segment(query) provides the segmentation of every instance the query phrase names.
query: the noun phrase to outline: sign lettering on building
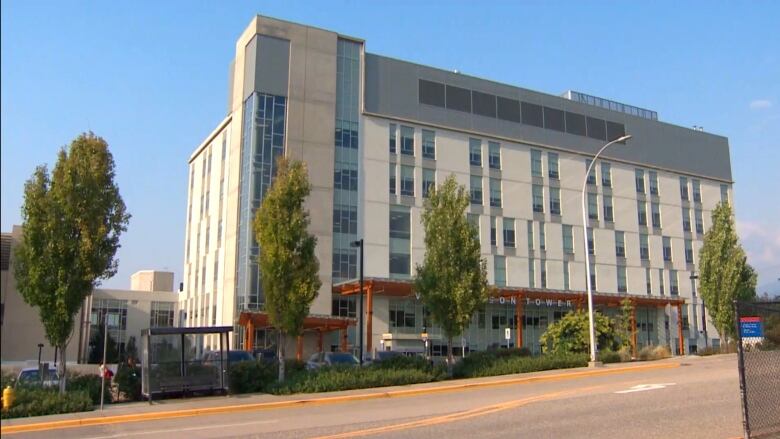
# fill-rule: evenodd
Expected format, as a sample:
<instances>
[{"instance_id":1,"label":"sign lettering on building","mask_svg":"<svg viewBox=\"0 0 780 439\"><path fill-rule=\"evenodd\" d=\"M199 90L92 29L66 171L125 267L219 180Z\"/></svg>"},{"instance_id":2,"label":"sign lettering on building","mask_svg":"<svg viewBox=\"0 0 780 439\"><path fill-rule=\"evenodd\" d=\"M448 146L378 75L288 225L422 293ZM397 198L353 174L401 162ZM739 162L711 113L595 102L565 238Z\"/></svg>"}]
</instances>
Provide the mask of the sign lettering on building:
<instances>
[{"instance_id":1,"label":"sign lettering on building","mask_svg":"<svg viewBox=\"0 0 780 439\"><path fill-rule=\"evenodd\" d=\"M572 308L572 300L550 299L537 299L525 298L525 305L529 305L552 307L565 307ZM489 297L489 304L512 305L516 305L517 301L517 297Z\"/></svg>"}]
</instances>

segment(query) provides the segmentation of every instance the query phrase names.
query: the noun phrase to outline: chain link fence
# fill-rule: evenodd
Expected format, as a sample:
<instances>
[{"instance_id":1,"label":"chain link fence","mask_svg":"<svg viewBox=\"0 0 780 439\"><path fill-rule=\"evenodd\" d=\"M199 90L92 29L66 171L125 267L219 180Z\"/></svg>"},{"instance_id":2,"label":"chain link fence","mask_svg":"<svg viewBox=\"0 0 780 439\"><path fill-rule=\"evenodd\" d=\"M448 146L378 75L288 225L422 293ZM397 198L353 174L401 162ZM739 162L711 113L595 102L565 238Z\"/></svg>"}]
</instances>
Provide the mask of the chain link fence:
<instances>
[{"instance_id":1,"label":"chain link fence","mask_svg":"<svg viewBox=\"0 0 780 439\"><path fill-rule=\"evenodd\" d=\"M745 438L780 438L780 302L737 302L735 306L738 343L740 385L742 401L743 423Z\"/></svg>"}]
</instances>

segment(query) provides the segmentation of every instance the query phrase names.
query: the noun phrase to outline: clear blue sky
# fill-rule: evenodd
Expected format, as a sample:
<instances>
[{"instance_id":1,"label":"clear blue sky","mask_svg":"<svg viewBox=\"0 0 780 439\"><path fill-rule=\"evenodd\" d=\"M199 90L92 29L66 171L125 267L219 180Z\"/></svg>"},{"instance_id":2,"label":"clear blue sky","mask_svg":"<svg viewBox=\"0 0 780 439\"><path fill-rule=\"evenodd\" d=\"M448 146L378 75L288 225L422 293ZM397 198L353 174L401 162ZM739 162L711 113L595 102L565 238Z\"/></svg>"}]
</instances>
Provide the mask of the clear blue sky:
<instances>
[{"instance_id":1,"label":"clear blue sky","mask_svg":"<svg viewBox=\"0 0 780 439\"><path fill-rule=\"evenodd\" d=\"M365 39L368 51L556 94L573 89L658 111L661 120L684 126L698 125L730 139L738 225L752 264L761 272L760 285L780 278L780 78L780 2L484 2L380 2L367 1L317 2L216 2L212 1L54 2L2 1L2 139L2 231L19 223L23 184L38 163L54 164L57 150L83 131L91 130L108 140L117 163L118 185L133 217L119 253L120 272L103 286L128 288L130 274L139 269L169 269L181 278L186 207L187 160L191 152L225 115L228 64L234 55L236 38L256 13L308 24Z\"/></svg>"}]
</instances>

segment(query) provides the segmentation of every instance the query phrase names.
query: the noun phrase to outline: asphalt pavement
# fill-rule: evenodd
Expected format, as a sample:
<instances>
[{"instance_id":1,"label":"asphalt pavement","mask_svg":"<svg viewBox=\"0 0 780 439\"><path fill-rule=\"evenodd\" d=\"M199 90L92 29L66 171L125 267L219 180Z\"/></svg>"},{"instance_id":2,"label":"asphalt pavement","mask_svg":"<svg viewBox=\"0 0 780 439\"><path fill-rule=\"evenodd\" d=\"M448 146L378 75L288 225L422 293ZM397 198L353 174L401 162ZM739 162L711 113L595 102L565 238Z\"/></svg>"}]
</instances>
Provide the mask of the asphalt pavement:
<instances>
[{"instance_id":1,"label":"asphalt pavement","mask_svg":"<svg viewBox=\"0 0 780 439\"><path fill-rule=\"evenodd\" d=\"M13 438L74 438L97 439L165 437L170 438L222 438L245 437L272 438L336 438L359 437L394 438L677 438L734 438L742 435L736 355L722 355L710 357L681 357L658 363L669 367L620 371L616 365L606 374L589 375L586 369L565 372L557 371L468 381L472 387L453 387L454 382L392 388L404 392L391 397L370 397L389 390L376 389L325 395L307 395L313 398L334 398L325 402L300 402L293 397L255 396L244 399L225 398L170 403L162 409L222 406L222 411L193 416L182 411L182 416L148 421L123 422L7 435ZM112 413L154 413L160 406L148 408L136 406ZM4 422L2 434L6 437L8 426L20 424ZM232 410L238 401L246 401L244 408ZM267 407L268 402L281 405ZM52 420L68 419L65 415Z\"/></svg>"}]
</instances>

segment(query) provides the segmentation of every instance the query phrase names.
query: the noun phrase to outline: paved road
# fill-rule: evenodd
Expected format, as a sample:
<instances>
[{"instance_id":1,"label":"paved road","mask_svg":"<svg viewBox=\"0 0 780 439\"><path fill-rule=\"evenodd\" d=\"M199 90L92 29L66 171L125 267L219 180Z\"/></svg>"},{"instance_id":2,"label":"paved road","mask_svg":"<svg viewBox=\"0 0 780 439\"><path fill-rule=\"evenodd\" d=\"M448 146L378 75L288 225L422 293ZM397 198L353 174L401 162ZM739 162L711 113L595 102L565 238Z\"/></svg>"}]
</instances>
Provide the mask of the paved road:
<instances>
[{"instance_id":1,"label":"paved road","mask_svg":"<svg viewBox=\"0 0 780 439\"><path fill-rule=\"evenodd\" d=\"M683 358L681 367L611 375L503 386L394 398L236 413L132 423L66 429L8 436L14 438L72 438L101 439L166 437L208 438L247 437L278 438L331 438L362 437L389 438L650 438L733 438L742 435L736 357L732 355L701 358Z\"/></svg>"}]
</instances>

